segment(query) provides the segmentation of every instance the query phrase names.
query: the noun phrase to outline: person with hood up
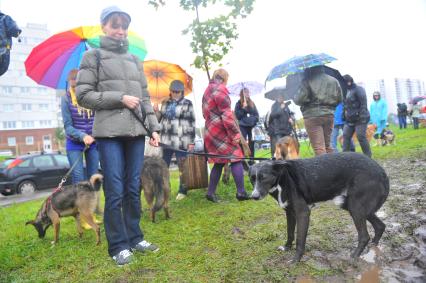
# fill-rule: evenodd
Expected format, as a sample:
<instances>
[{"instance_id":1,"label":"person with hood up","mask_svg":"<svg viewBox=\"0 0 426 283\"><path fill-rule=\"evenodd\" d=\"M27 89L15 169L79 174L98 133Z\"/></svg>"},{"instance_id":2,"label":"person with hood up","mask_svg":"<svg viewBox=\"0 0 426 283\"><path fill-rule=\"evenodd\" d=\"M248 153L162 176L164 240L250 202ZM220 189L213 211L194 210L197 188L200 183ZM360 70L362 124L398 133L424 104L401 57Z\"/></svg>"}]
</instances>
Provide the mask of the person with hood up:
<instances>
[{"instance_id":1,"label":"person with hood up","mask_svg":"<svg viewBox=\"0 0 426 283\"><path fill-rule=\"evenodd\" d=\"M381 98L381 93L377 91L373 93L373 101L370 105L370 123L376 124L377 128L374 137L376 140L376 144L379 145L380 143L380 139L383 129L385 129L387 120L387 107L388 109L387 104L385 100Z\"/></svg>"},{"instance_id":2,"label":"person with hood up","mask_svg":"<svg viewBox=\"0 0 426 283\"><path fill-rule=\"evenodd\" d=\"M344 112L345 124L343 130L343 151L351 151L351 142L354 131L364 154L371 157L371 151L369 143L366 136L366 130L370 116L367 105L367 97L364 88L355 84L353 78L349 75L344 75L343 77L346 82L348 91L344 103Z\"/></svg>"},{"instance_id":3,"label":"person with hood up","mask_svg":"<svg viewBox=\"0 0 426 283\"><path fill-rule=\"evenodd\" d=\"M205 128L204 143L207 153L219 155L231 155L235 158L210 157L209 162L214 164L210 174L208 190L206 195L206 199L212 202L219 202L216 193L217 186L221 176L223 168L225 164L231 162L231 170L237 189L236 198L241 201L250 199L244 187L244 173L242 161L239 159L244 157L241 145L241 137L239 129L231 109L231 102L228 89L226 87L229 75L227 71L221 68L217 70L213 73L213 77L205 91L202 100L202 106L203 116L205 120Z\"/></svg>"},{"instance_id":4,"label":"person with hood up","mask_svg":"<svg viewBox=\"0 0 426 283\"><path fill-rule=\"evenodd\" d=\"M129 53L128 28L131 21L130 15L114 5L102 10L100 18L102 30L106 36L100 36L100 48L92 49L84 53L77 77L76 97L79 105L95 111L93 135L97 143L104 179L103 187L105 197L104 224L109 254L118 266L131 263L133 252L159 251L159 247L146 241L140 226L141 214L141 203L140 176L143 164L145 145L145 137L150 136L150 144L158 147L160 139L159 133L160 126L154 113L147 88L147 80L137 57Z\"/></svg>"},{"instance_id":5,"label":"person with hood up","mask_svg":"<svg viewBox=\"0 0 426 283\"><path fill-rule=\"evenodd\" d=\"M192 102L184 97L184 84L179 80L175 80L170 83L169 89L170 91L170 97L161 103L161 109L158 108L158 105L154 104L154 110L161 125L161 132L160 134L162 143L169 145L177 150L167 148L163 148L163 159L169 167L170 165L173 154L175 154L180 174L179 175L179 181L180 181L178 194L175 200L180 200L186 197L187 193L187 187L183 180L182 175L184 171L184 165L187 155L186 153L178 150L191 151L194 149L195 131L195 115Z\"/></svg>"}]
</instances>

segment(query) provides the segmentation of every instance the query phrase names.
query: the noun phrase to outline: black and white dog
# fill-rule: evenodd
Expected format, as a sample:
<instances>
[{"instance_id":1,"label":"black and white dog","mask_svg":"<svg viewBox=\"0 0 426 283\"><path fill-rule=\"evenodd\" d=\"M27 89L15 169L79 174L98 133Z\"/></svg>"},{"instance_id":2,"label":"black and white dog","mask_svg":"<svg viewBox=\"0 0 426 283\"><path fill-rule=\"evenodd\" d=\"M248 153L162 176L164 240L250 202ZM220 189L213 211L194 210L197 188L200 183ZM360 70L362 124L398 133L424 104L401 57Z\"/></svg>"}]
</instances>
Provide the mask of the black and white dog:
<instances>
[{"instance_id":1,"label":"black and white dog","mask_svg":"<svg viewBox=\"0 0 426 283\"><path fill-rule=\"evenodd\" d=\"M358 233L358 247L352 252L351 257L359 257L370 239L367 229L367 219L372 225L375 232L373 243L377 245L385 229L385 225L375 214L384 203L389 193L389 180L383 168L373 160L362 154L350 152L321 155L315 158L280 161L267 161L255 164L250 169L249 175L253 187L252 198L256 200L263 199L268 193L277 200L279 205L286 210L288 239L283 250L289 250L294 240L295 227L297 222L296 254L291 261L295 262L299 261L304 253L310 215L310 205L315 203L334 199L342 208L348 211L352 217Z\"/></svg>"}]
</instances>

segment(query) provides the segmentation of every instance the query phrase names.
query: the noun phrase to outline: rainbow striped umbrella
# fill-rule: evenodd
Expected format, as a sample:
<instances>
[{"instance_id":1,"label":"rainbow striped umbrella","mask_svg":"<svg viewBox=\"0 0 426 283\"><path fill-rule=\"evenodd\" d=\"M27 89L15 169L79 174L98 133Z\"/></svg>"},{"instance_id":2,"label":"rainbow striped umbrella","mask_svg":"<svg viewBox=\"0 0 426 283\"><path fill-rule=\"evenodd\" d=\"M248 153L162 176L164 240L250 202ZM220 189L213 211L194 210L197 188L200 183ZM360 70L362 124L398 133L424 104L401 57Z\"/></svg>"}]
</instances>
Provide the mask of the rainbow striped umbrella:
<instances>
[{"instance_id":1,"label":"rainbow striped umbrella","mask_svg":"<svg viewBox=\"0 0 426 283\"><path fill-rule=\"evenodd\" d=\"M80 63L84 53L86 50L99 47L99 36L103 34L100 24L97 26L83 26L59 33L52 36L35 47L25 61L26 72L29 77L39 84L57 89L65 89L68 74L71 69L78 69ZM133 32L129 31L128 37L129 45L129 52L137 56L143 62L147 52L144 40L139 36Z\"/></svg>"}]
</instances>

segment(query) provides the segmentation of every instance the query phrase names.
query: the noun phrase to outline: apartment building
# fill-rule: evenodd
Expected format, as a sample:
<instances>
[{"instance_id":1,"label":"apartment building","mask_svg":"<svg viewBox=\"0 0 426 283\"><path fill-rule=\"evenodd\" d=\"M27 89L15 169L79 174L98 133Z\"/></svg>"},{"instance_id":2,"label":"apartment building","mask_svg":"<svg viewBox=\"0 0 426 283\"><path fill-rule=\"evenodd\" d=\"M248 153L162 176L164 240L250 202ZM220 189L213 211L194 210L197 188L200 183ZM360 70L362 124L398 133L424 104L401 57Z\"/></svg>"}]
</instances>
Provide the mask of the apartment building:
<instances>
[{"instance_id":1,"label":"apartment building","mask_svg":"<svg viewBox=\"0 0 426 283\"><path fill-rule=\"evenodd\" d=\"M29 78L26 74L24 63L33 48L38 44L48 38L49 32L46 25L28 23L25 27L21 27L22 31L21 36L21 43L14 39L11 55L9 70L0 78L0 151L10 150L15 154L23 154L33 151L44 151L49 152L58 148L58 143L55 137L55 130L60 124L57 117L60 113L59 100L55 90L39 85Z\"/></svg>"}]
</instances>

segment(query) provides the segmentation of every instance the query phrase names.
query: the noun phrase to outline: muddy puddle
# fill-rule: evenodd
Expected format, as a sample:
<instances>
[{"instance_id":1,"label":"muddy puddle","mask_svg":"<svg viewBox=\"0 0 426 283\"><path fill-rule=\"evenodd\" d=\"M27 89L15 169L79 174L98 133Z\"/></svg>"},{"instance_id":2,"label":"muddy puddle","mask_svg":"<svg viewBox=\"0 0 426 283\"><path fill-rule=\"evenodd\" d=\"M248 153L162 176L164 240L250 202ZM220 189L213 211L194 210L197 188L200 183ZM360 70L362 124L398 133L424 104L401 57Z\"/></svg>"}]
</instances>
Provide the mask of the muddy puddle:
<instances>
[{"instance_id":1,"label":"muddy puddle","mask_svg":"<svg viewBox=\"0 0 426 283\"><path fill-rule=\"evenodd\" d=\"M318 250L310 251L308 258L302 259L306 263L318 269L328 269L339 270L340 273L327 276L323 276L314 278L302 276L298 278L294 278L294 282L361 282L365 283L384 282L426 282L426 152L414 158L391 160L380 162L387 172L390 178L391 188L388 199L377 214L387 226L378 246L369 245L359 259L351 260L349 256L349 250L356 245L356 231L353 225L344 227L332 236L338 239L333 240L333 248L331 252ZM373 231L369 225L369 234L373 236Z\"/></svg>"}]
</instances>

